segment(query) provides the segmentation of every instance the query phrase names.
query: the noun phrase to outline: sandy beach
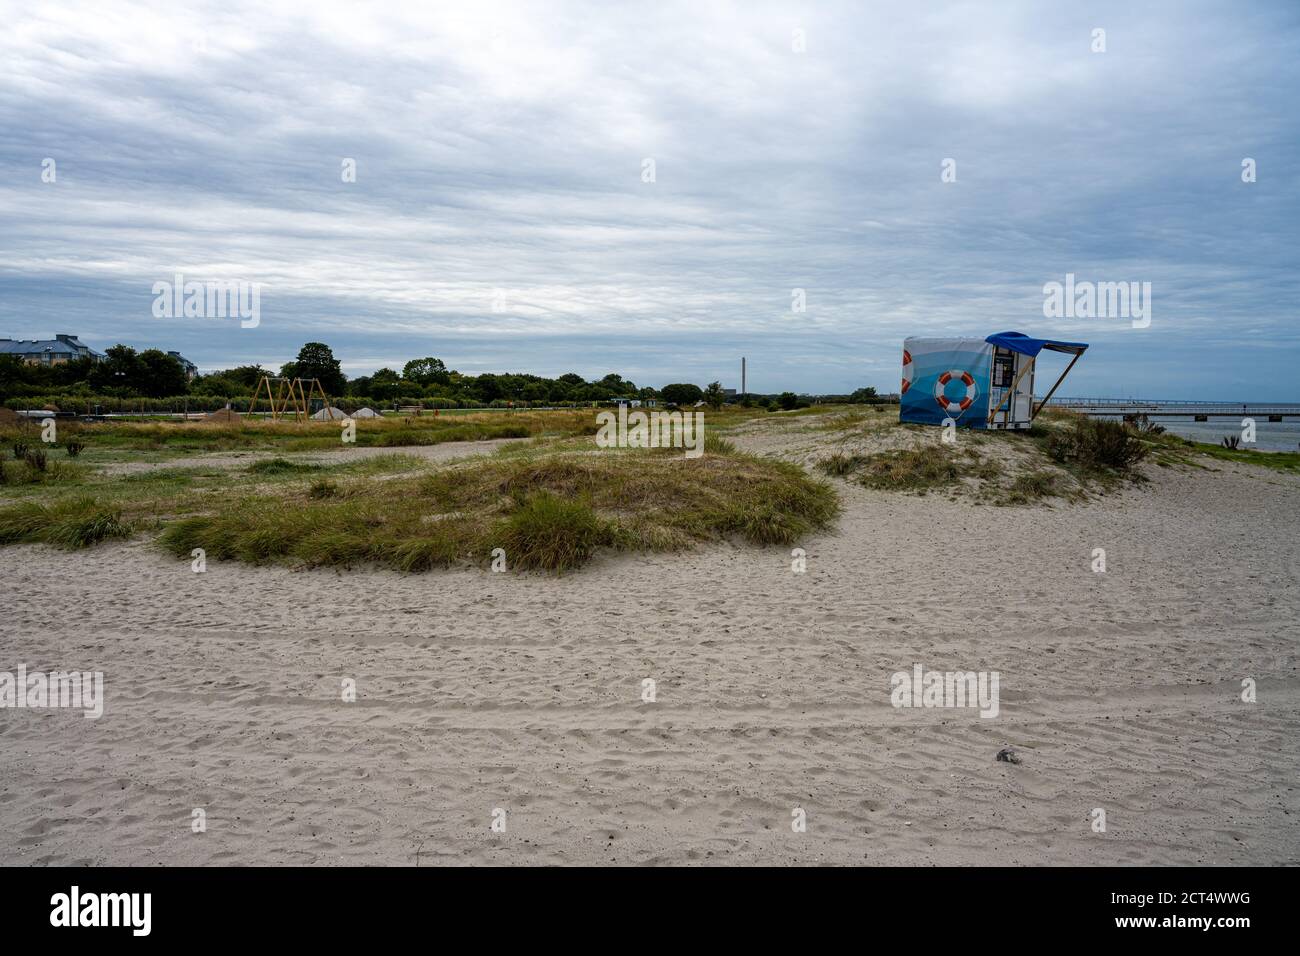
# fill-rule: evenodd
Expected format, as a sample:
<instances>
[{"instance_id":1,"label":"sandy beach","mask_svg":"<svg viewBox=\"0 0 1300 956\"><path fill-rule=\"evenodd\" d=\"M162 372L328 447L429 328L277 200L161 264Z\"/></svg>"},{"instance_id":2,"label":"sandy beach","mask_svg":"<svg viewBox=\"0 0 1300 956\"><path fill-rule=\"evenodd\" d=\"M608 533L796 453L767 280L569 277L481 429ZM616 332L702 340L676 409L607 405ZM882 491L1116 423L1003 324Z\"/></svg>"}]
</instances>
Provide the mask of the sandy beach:
<instances>
[{"instance_id":1,"label":"sandy beach","mask_svg":"<svg viewBox=\"0 0 1300 956\"><path fill-rule=\"evenodd\" d=\"M69 864L1283 864L1300 862L1300 581L1300 478L1219 462L1212 470L1147 467L1150 481L1083 503L1000 508L838 484L845 510L835 530L806 540L806 573L793 573L790 550L724 543L680 554L606 555L566 576L478 571L301 571L214 561L202 575L156 549L147 536L70 553L30 544L1 549L0 670L74 668L105 673L104 717L91 721L75 711L0 710L0 863L24 865ZM893 708L889 675L915 666L1000 673L1000 713L988 720L973 710ZM753 427L734 436L741 449L803 461L817 437ZM1257 702L1242 702L1242 679L1256 681ZM1107 572L1092 571L1093 549L1106 549ZM1106 810L1106 832L1093 832L1093 809ZM356 680L356 701L342 700L343 679ZM1004 746L1016 750L1020 764L994 760ZM806 833L791 830L794 810L805 811ZM206 832L192 832L195 808L206 814ZM655 702L642 701L643 680L655 681ZM494 810L504 810L505 832L493 830Z\"/></svg>"}]
</instances>

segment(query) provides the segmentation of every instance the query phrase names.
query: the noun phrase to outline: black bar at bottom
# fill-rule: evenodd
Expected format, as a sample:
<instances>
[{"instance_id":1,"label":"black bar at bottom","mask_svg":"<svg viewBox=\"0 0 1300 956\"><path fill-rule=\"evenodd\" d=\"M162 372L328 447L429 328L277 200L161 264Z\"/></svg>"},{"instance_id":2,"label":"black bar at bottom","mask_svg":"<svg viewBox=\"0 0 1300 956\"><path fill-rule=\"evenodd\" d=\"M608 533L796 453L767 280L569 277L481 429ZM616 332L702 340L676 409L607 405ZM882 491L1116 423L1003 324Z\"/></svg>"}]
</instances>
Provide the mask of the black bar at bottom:
<instances>
[{"instance_id":1,"label":"black bar at bottom","mask_svg":"<svg viewBox=\"0 0 1300 956\"><path fill-rule=\"evenodd\" d=\"M341 943L407 939L422 930L436 929L442 941L448 928L477 929L483 943L522 933L541 944L560 931L571 937L597 931L629 934L600 937L638 947L681 938L688 920L708 937L720 932L761 938L784 927L799 933L850 932L857 939L952 943L1001 940L1041 945L1101 937L1170 940L1180 945L1194 938L1229 945L1254 931L1284 929L1281 910L1290 873L1277 869L994 869L679 869L675 870L505 869L30 869L0 868L0 906L7 943L35 936L53 940L75 933L79 943L115 938L128 944L150 940L177 942ZM85 922L117 922L116 926L85 926Z\"/></svg>"}]
</instances>

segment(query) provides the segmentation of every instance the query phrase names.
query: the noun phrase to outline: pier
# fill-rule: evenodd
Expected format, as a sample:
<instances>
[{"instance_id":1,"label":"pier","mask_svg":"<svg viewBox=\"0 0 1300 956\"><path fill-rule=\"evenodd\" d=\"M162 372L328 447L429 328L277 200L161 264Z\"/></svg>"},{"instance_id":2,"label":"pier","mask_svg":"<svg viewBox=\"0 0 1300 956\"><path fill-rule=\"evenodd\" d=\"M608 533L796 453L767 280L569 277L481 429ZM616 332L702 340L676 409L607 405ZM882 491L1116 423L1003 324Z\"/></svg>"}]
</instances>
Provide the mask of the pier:
<instances>
[{"instance_id":1,"label":"pier","mask_svg":"<svg viewBox=\"0 0 1300 956\"><path fill-rule=\"evenodd\" d=\"M1300 403L1209 402L1199 401L1060 397L1051 401L1049 407L1067 409L1091 416L1145 415L1150 418L1165 417L1190 417L1197 421L1207 421L1213 417L1236 418L1249 417L1278 423L1286 418L1300 418Z\"/></svg>"}]
</instances>

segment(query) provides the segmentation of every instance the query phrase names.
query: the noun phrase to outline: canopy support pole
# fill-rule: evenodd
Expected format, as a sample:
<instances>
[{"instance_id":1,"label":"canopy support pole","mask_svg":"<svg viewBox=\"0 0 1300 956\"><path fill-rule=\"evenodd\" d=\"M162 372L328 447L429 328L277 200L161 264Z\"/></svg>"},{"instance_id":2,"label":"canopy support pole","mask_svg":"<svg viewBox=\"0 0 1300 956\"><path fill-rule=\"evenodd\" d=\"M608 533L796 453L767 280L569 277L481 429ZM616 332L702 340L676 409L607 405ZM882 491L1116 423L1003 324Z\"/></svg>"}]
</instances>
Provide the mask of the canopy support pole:
<instances>
[{"instance_id":1,"label":"canopy support pole","mask_svg":"<svg viewBox=\"0 0 1300 956\"><path fill-rule=\"evenodd\" d=\"M986 424L992 424L996 415L1001 409L1003 405L1016 393L1019 383L1024 376L1034 365L1036 361L1036 356L1032 356L1024 366L1016 377L1011 387L995 409L990 413Z\"/></svg>"},{"instance_id":2,"label":"canopy support pole","mask_svg":"<svg viewBox=\"0 0 1300 956\"><path fill-rule=\"evenodd\" d=\"M1050 400L1052 396L1073 366L1083 354L1082 352L1076 352L1072 360L1052 387L1044 398L1032 412L1030 420L1031 423L1037 415Z\"/></svg>"}]
</instances>

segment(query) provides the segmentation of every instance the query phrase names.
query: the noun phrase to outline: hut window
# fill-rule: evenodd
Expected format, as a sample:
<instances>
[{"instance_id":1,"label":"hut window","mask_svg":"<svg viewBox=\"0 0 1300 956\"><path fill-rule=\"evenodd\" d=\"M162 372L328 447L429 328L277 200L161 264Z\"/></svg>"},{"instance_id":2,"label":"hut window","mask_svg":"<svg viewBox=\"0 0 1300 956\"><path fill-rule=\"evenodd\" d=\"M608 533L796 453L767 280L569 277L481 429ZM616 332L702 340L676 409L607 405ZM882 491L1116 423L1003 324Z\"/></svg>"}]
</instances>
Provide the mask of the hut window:
<instances>
[{"instance_id":1,"label":"hut window","mask_svg":"<svg viewBox=\"0 0 1300 956\"><path fill-rule=\"evenodd\" d=\"M994 363L992 381L992 386L999 388L1008 388L1012 385L1014 370L1014 357L1011 352L1000 352L994 356Z\"/></svg>"}]
</instances>

